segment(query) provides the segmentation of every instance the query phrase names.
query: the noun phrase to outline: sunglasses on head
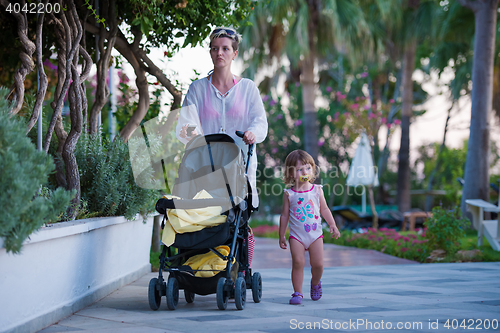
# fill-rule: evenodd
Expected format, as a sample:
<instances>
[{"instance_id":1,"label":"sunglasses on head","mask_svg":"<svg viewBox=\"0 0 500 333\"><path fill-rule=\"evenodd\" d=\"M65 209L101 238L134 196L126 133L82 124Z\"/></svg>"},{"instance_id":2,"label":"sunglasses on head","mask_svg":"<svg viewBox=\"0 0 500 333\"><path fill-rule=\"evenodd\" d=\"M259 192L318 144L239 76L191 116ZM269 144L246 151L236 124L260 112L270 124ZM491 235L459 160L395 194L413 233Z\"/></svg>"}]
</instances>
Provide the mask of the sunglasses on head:
<instances>
[{"instance_id":1,"label":"sunglasses on head","mask_svg":"<svg viewBox=\"0 0 500 333\"><path fill-rule=\"evenodd\" d=\"M229 36L233 36L237 33L235 31L228 29L218 28L213 31L211 35L219 34L221 33Z\"/></svg>"}]
</instances>

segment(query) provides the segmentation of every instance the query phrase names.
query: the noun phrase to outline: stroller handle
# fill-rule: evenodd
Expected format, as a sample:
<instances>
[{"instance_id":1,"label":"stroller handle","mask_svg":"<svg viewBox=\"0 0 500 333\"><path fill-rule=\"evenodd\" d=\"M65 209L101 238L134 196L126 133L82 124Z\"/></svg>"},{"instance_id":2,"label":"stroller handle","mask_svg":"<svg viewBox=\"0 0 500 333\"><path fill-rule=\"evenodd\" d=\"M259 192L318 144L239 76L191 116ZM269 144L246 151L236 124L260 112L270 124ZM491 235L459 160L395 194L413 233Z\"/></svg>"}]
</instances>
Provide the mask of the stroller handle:
<instances>
[{"instance_id":1,"label":"stroller handle","mask_svg":"<svg viewBox=\"0 0 500 333\"><path fill-rule=\"evenodd\" d=\"M246 172L248 175L248 171L250 159L251 155L252 156L255 145L254 143L253 143L249 145L248 152L248 157L246 165ZM238 137L243 138L245 133L242 131L236 131L235 133Z\"/></svg>"},{"instance_id":2,"label":"stroller handle","mask_svg":"<svg viewBox=\"0 0 500 333\"><path fill-rule=\"evenodd\" d=\"M156 209L159 213L164 214L167 209L190 209L203 208L215 206L223 206L228 205L228 200L223 198L197 199L170 199L162 198L157 201L156 205Z\"/></svg>"}]
</instances>

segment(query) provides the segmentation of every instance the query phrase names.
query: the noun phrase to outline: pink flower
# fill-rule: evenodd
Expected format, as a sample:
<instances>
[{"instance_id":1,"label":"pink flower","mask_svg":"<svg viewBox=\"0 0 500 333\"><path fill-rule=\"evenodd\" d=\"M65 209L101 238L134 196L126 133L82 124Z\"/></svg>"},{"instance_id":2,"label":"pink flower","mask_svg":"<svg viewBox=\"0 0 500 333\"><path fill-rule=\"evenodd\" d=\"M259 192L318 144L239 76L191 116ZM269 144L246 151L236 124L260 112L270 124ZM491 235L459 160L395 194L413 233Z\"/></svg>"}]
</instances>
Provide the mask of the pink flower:
<instances>
[{"instance_id":1,"label":"pink flower","mask_svg":"<svg viewBox=\"0 0 500 333\"><path fill-rule=\"evenodd\" d=\"M401 243L399 242L398 241L397 246L401 246Z\"/></svg>"},{"instance_id":2,"label":"pink flower","mask_svg":"<svg viewBox=\"0 0 500 333\"><path fill-rule=\"evenodd\" d=\"M387 123L387 128L390 129L392 125L390 122L388 125Z\"/></svg>"},{"instance_id":3,"label":"pink flower","mask_svg":"<svg viewBox=\"0 0 500 333\"><path fill-rule=\"evenodd\" d=\"M376 118L375 113L374 115L371 111L368 115L368 119L371 119Z\"/></svg>"},{"instance_id":4,"label":"pink flower","mask_svg":"<svg viewBox=\"0 0 500 333\"><path fill-rule=\"evenodd\" d=\"M327 86L326 89L326 91L330 93L331 91L332 93L332 88L329 86Z\"/></svg>"},{"instance_id":5,"label":"pink flower","mask_svg":"<svg viewBox=\"0 0 500 333\"><path fill-rule=\"evenodd\" d=\"M266 102L269 98L269 96L268 95L264 95L262 98L263 102Z\"/></svg>"},{"instance_id":6,"label":"pink flower","mask_svg":"<svg viewBox=\"0 0 500 333\"><path fill-rule=\"evenodd\" d=\"M402 122L398 119L395 119L394 122L395 125L400 125L401 123Z\"/></svg>"},{"instance_id":7,"label":"pink flower","mask_svg":"<svg viewBox=\"0 0 500 333\"><path fill-rule=\"evenodd\" d=\"M351 109L356 110L357 109L359 105L356 103L355 103L351 105Z\"/></svg>"},{"instance_id":8,"label":"pink flower","mask_svg":"<svg viewBox=\"0 0 500 333\"><path fill-rule=\"evenodd\" d=\"M43 65L49 67L51 70L56 71L58 67L55 65L47 58L43 63Z\"/></svg>"},{"instance_id":9,"label":"pink flower","mask_svg":"<svg viewBox=\"0 0 500 333\"><path fill-rule=\"evenodd\" d=\"M369 105L365 105L364 108L365 110L369 110L370 108L370 106Z\"/></svg>"},{"instance_id":10,"label":"pink flower","mask_svg":"<svg viewBox=\"0 0 500 333\"><path fill-rule=\"evenodd\" d=\"M298 120L295 122L295 126L300 126L302 124L302 120L298 119L300 120Z\"/></svg>"},{"instance_id":11,"label":"pink flower","mask_svg":"<svg viewBox=\"0 0 500 333\"><path fill-rule=\"evenodd\" d=\"M384 116L382 119L381 117L381 122L382 124L386 124L387 120Z\"/></svg>"},{"instance_id":12,"label":"pink flower","mask_svg":"<svg viewBox=\"0 0 500 333\"><path fill-rule=\"evenodd\" d=\"M410 238L408 237L403 237L403 240L406 242L410 241Z\"/></svg>"},{"instance_id":13,"label":"pink flower","mask_svg":"<svg viewBox=\"0 0 500 333\"><path fill-rule=\"evenodd\" d=\"M319 147L323 146L325 142L324 138L320 138L319 142L318 140L318 145Z\"/></svg>"},{"instance_id":14,"label":"pink flower","mask_svg":"<svg viewBox=\"0 0 500 333\"><path fill-rule=\"evenodd\" d=\"M394 99L390 99L389 102L390 104L391 102L391 104L395 102Z\"/></svg>"},{"instance_id":15,"label":"pink flower","mask_svg":"<svg viewBox=\"0 0 500 333\"><path fill-rule=\"evenodd\" d=\"M341 100L346 98L346 95L342 94L341 95L337 97Z\"/></svg>"},{"instance_id":16,"label":"pink flower","mask_svg":"<svg viewBox=\"0 0 500 333\"><path fill-rule=\"evenodd\" d=\"M281 115L280 113L278 116L277 114L277 119L282 119L283 117L282 113Z\"/></svg>"},{"instance_id":17,"label":"pink flower","mask_svg":"<svg viewBox=\"0 0 500 333\"><path fill-rule=\"evenodd\" d=\"M277 103L275 102L277 101L271 100L269 104L270 104L271 107L275 105Z\"/></svg>"},{"instance_id":18,"label":"pink flower","mask_svg":"<svg viewBox=\"0 0 500 333\"><path fill-rule=\"evenodd\" d=\"M296 82L295 85L296 87L300 87L300 82Z\"/></svg>"},{"instance_id":19,"label":"pink flower","mask_svg":"<svg viewBox=\"0 0 500 333\"><path fill-rule=\"evenodd\" d=\"M404 252L408 251L408 248L401 248L401 251Z\"/></svg>"},{"instance_id":20,"label":"pink flower","mask_svg":"<svg viewBox=\"0 0 500 333\"><path fill-rule=\"evenodd\" d=\"M364 78L368 77L368 72L364 72L360 74L361 79L362 78Z\"/></svg>"},{"instance_id":21,"label":"pink flower","mask_svg":"<svg viewBox=\"0 0 500 333\"><path fill-rule=\"evenodd\" d=\"M277 148L273 148L272 151L273 154L275 154L279 151L278 150Z\"/></svg>"}]
</instances>

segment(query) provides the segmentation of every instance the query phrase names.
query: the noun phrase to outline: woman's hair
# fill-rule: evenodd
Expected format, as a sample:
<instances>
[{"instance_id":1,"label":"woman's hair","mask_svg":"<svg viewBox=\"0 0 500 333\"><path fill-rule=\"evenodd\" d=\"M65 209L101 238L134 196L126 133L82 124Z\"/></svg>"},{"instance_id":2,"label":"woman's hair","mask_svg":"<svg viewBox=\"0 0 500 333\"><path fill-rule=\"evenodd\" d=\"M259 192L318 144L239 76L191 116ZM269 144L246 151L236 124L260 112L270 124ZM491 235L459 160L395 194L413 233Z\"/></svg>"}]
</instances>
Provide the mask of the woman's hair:
<instances>
[{"instance_id":1,"label":"woman's hair","mask_svg":"<svg viewBox=\"0 0 500 333\"><path fill-rule=\"evenodd\" d=\"M217 38L221 38L223 37L228 38L232 40L232 46L235 51L238 50L238 46L242 39L241 35L237 33L235 29L230 27L218 27L214 29L210 35L210 42L209 46L211 47L212 45L212 41Z\"/></svg>"},{"instance_id":2,"label":"woman's hair","mask_svg":"<svg viewBox=\"0 0 500 333\"><path fill-rule=\"evenodd\" d=\"M302 150L293 150L286 158L285 163L285 167L283 180L286 186L294 185L295 183L294 173L298 162L300 162L305 165L306 164L310 164L313 170L313 175L312 173L310 182L314 182L319 172L315 164L315 162L311 155L306 152Z\"/></svg>"}]
</instances>

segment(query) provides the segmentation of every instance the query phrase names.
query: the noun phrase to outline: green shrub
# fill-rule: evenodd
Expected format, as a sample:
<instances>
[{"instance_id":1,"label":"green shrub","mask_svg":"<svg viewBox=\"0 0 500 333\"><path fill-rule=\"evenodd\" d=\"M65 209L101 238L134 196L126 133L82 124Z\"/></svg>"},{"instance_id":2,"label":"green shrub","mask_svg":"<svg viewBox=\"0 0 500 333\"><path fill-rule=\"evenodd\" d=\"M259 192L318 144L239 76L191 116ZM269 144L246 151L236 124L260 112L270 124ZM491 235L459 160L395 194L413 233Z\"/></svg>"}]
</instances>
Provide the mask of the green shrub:
<instances>
[{"instance_id":1,"label":"green shrub","mask_svg":"<svg viewBox=\"0 0 500 333\"><path fill-rule=\"evenodd\" d=\"M128 219L132 219L139 213L144 216L154 210L155 202L159 196L158 191L144 189L136 186L130 162L127 144L119 138L111 142L103 139L102 143L97 136L92 136L85 134L79 140L75 154L80 171L81 193L82 199L87 205L85 210L94 216L97 211L99 216L112 216L123 215Z\"/></svg>"},{"instance_id":2,"label":"green shrub","mask_svg":"<svg viewBox=\"0 0 500 333\"><path fill-rule=\"evenodd\" d=\"M423 223L426 228L426 238L429 240L427 244L430 250L439 249L443 249L449 254L454 253L460 246L460 239L465 238L465 228L471 223L466 217L462 218L460 210L458 206L451 210L446 210L439 206L432 209L433 217L428 219Z\"/></svg>"},{"instance_id":3,"label":"green shrub","mask_svg":"<svg viewBox=\"0 0 500 333\"><path fill-rule=\"evenodd\" d=\"M33 232L39 229L43 224L57 221L58 217L67 209L74 194L59 188L53 192L48 191L41 193L41 185L46 183L49 175L54 169L54 164L52 158L44 152L38 151L26 136L26 124L17 116L8 115L9 103L5 100L8 90L0 87L0 169L2 176L0 180L0 207L2 207L0 226L0 237L4 239L4 246L8 252L18 253L21 249L23 241Z\"/></svg>"}]
</instances>

